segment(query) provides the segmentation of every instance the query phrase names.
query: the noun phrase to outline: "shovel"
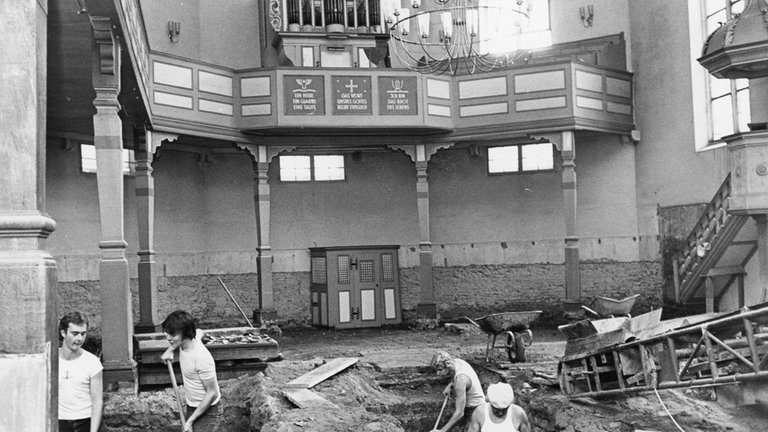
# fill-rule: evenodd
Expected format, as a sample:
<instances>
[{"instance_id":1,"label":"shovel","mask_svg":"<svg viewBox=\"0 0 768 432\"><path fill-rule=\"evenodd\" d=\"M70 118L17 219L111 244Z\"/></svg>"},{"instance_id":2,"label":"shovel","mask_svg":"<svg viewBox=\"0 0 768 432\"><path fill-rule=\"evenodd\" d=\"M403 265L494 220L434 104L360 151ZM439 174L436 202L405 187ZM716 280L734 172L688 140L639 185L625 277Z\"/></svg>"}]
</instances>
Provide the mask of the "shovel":
<instances>
[{"instance_id":1,"label":"shovel","mask_svg":"<svg viewBox=\"0 0 768 432\"><path fill-rule=\"evenodd\" d=\"M184 407L182 403L180 393L171 361L167 360L166 362L171 379L172 384L176 395L177 407L179 412L179 416L181 421L181 428L182 432L186 431L185 430L185 422Z\"/></svg>"},{"instance_id":2,"label":"shovel","mask_svg":"<svg viewBox=\"0 0 768 432\"><path fill-rule=\"evenodd\" d=\"M441 418L445 408L450 395L446 395L439 414L433 429L437 429Z\"/></svg>"}]
</instances>

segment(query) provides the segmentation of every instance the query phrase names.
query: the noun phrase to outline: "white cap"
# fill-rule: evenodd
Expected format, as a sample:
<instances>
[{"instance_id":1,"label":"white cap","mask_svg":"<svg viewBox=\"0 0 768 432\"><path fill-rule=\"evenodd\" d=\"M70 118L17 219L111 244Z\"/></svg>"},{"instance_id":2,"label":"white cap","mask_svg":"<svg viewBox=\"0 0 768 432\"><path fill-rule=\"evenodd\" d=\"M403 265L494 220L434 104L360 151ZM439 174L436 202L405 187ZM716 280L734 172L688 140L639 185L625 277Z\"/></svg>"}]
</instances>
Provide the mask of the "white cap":
<instances>
[{"instance_id":1,"label":"white cap","mask_svg":"<svg viewBox=\"0 0 768 432\"><path fill-rule=\"evenodd\" d=\"M510 406L514 401L514 394L513 389L508 383L496 383L489 386L487 392L487 398L492 407L499 409L504 409Z\"/></svg>"}]
</instances>

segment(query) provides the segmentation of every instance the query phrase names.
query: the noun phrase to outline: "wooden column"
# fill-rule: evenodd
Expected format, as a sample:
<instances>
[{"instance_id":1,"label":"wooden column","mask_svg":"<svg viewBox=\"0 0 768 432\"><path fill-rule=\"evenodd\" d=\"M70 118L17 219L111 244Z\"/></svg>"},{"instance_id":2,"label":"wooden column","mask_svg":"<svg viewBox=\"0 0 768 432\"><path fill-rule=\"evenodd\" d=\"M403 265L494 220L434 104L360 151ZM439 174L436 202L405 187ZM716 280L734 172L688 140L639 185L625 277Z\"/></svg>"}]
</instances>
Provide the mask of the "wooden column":
<instances>
[{"instance_id":1,"label":"wooden column","mask_svg":"<svg viewBox=\"0 0 768 432\"><path fill-rule=\"evenodd\" d=\"M155 210L154 195L155 191L152 165L155 147L152 137L152 131L137 127L134 131L135 143L134 153L135 161L135 191L137 210L139 246L138 280L139 292L139 321L134 329L138 333L151 333L160 331L160 324L157 312L157 278L155 262L154 239L154 218Z\"/></svg>"},{"instance_id":2,"label":"wooden column","mask_svg":"<svg viewBox=\"0 0 768 432\"><path fill-rule=\"evenodd\" d=\"M96 113L93 118L97 165L97 179L101 227L101 240L99 244L101 251L100 272L102 331L102 346L105 386L114 389L119 382L135 382L135 368L133 364L132 341L133 330L128 265L125 252L127 245L124 238L124 205L122 159L122 123L118 114L120 107L118 96L120 89L120 46L112 32L110 18L91 17L95 43L92 80L96 96L94 103Z\"/></svg>"},{"instance_id":3,"label":"wooden column","mask_svg":"<svg viewBox=\"0 0 768 432\"><path fill-rule=\"evenodd\" d=\"M274 304L274 296L272 276L272 263L273 259L269 242L270 216L270 187L268 181L269 156L267 146L251 144L238 144L238 146L248 152L252 158L254 170L255 210L257 230L257 247L258 255L257 260L258 286L258 293L259 307L253 311L253 320L260 326L277 320L277 314Z\"/></svg>"},{"instance_id":4,"label":"wooden column","mask_svg":"<svg viewBox=\"0 0 768 432\"><path fill-rule=\"evenodd\" d=\"M415 146L415 164L417 172L417 180L416 184L417 194L417 201L420 235L419 251L421 300L417 305L417 311L419 318L437 318L437 308L435 300L433 281L433 255L430 237L429 192L428 176L427 172L428 162L425 145L420 144Z\"/></svg>"},{"instance_id":5,"label":"wooden column","mask_svg":"<svg viewBox=\"0 0 768 432\"><path fill-rule=\"evenodd\" d=\"M577 186L575 164L576 155L574 133L573 131L566 131L561 133L560 144L563 163L562 174L562 184L564 204L565 224L565 260L566 308L579 308L582 298L580 283L579 254L579 239L577 235Z\"/></svg>"},{"instance_id":6,"label":"wooden column","mask_svg":"<svg viewBox=\"0 0 768 432\"><path fill-rule=\"evenodd\" d=\"M715 305L714 286L714 282L713 277L705 277L704 284L705 282L705 309L706 313L714 313L716 309Z\"/></svg>"},{"instance_id":7,"label":"wooden column","mask_svg":"<svg viewBox=\"0 0 768 432\"><path fill-rule=\"evenodd\" d=\"M57 274L55 261L45 249L45 240L55 228L55 222L45 214L47 27L47 2L34 0L3 1L0 11L0 75L3 79L0 92L0 160L4 161L0 182L0 301L0 378L3 388L0 406L0 429L10 431L34 431L49 432L57 430L58 378L58 342L56 298Z\"/></svg>"},{"instance_id":8,"label":"wooden column","mask_svg":"<svg viewBox=\"0 0 768 432\"><path fill-rule=\"evenodd\" d=\"M764 214L759 214L757 215L753 215L757 228L757 254L758 256L760 285L762 288L762 302L768 301L768 217Z\"/></svg>"}]
</instances>

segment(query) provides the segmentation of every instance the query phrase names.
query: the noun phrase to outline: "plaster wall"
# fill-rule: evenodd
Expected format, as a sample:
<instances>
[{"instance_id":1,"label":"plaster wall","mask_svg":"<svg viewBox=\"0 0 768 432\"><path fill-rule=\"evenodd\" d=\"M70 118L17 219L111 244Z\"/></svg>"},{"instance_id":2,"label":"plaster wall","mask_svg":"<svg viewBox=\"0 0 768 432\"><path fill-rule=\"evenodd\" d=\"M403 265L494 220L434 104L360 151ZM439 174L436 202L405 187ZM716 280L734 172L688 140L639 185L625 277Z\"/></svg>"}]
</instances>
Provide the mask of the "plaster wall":
<instances>
[{"instance_id":1,"label":"plaster wall","mask_svg":"<svg viewBox=\"0 0 768 432\"><path fill-rule=\"evenodd\" d=\"M271 191L271 206L270 239L275 260L273 270L277 272L309 271L309 247L373 245L380 244L419 245L419 229L416 202L416 171L413 163L403 152L385 151L365 152L349 153L345 156L346 180L334 182L280 182L278 158L273 159L269 171Z\"/></svg>"},{"instance_id":2,"label":"plaster wall","mask_svg":"<svg viewBox=\"0 0 768 432\"><path fill-rule=\"evenodd\" d=\"M491 175L487 174L487 156L484 148L480 157L472 157L468 149L453 149L439 151L432 159L429 165L431 230L436 266L496 264L564 263L563 240L565 223L561 179L562 161L556 151L556 169L550 172ZM576 163L578 198L577 220L582 260L600 260L639 261L635 202L634 147L623 143L616 137L585 136L577 139Z\"/></svg>"},{"instance_id":3,"label":"plaster wall","mask_svg":"<svg viewBox=\"0 0 768 432\"><path fill-rule=\"evenodd\" d=\"M630 30L629 0L592 0L588 2L575 2L571 0L550 0L550 20L552 43L556 44L594 38L623 33L626 41L626 48L628 63L632 53L631 47L632 37ZM588 6L592 5L594 12L592 26L586 27L582 22L579 8ZM628 69L632 66L627 64Z\"/></svg>"},{"instance_id":4,"label":"plaster wall","mask_svg":"<svg viewBox=\"0 0 768 432\"><path fill-rule=\"evenodd\" d=\"M691 60L700 56L692 47L703 46L691 40L691 36L701 33L691 28L688 20L680 19L676 25L669 25L669 16L688 17L695 2L673 2L662 0L649 0L640 2L629 2L629 12L632 17L631 26L632 69L635 73L634 82L634 99L636 110L636 126L641 135L636 158L638 225L641 237L651 238L659 233L657 209L661 207L709 202L727 173L727 155L724 148L698 152L696 148L702 127L707 128L701 112L701 93L706 91ZM643 259L657 259L659 254L658 243L649 242L640 250Z\"/></svg>"},{"instance_id":5,"label":"plaster wall","mask_svg":"<svg viewBox=\"0 0 768 432\"><path fill-rule=\"evenodd\" d=\"M169 150L161 148L159 155L153 163L155 186L155 242L156 262L162 276L183 276L205 274L248 273L256 270L255 248L256 240L252 165L248 156L237 154L214 154L214 163L200 164L196 153ZM80 155L78 147L66 151L57 145L48 145L48 212L57 219L59 229L49 239L49 247L59 266L60 281L89 281L98 279L100 254L98 247L101 234L95 174L80 173ZM125 176L125 237L131 277L137 277L138 228L133 176Z\"/></svg>"},{"instance_id":6,"label":"plaster wall","mask_svg":"<svg viewBox=\"0 0 768 432\"><path fill-rule=\"evenodd\" d=\"M255 68L261 65L259 46L259 29L262 24L258 14L259 2L248 0L186 0L182 2L174 0L140 0L148 39L151 50L236 69ZM182 24L178 42L172 43L168 36L168 21L175 21Z\"/></svg>"}]
</instances>

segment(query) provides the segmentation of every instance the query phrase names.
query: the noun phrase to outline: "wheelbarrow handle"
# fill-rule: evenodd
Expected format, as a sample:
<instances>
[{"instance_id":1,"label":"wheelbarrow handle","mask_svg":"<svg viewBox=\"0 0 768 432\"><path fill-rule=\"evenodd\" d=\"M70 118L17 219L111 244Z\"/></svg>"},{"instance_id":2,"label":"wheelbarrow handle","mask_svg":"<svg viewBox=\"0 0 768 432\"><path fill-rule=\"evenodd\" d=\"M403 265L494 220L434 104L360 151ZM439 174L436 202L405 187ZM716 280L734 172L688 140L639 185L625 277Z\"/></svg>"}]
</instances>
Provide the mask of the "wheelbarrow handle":
<instances>
[{"instance_id":1,"label":"wheelbarrow handle","mask_svg":"<svg viewBox=\"0 0 768 432\"><path fill-rule=\"evenodd\" d=\"M465 319L478 328L482 330L482 328L476 321L471 318L467 316L463 316L460 318Z\"/></svg>"}]
</instances>

